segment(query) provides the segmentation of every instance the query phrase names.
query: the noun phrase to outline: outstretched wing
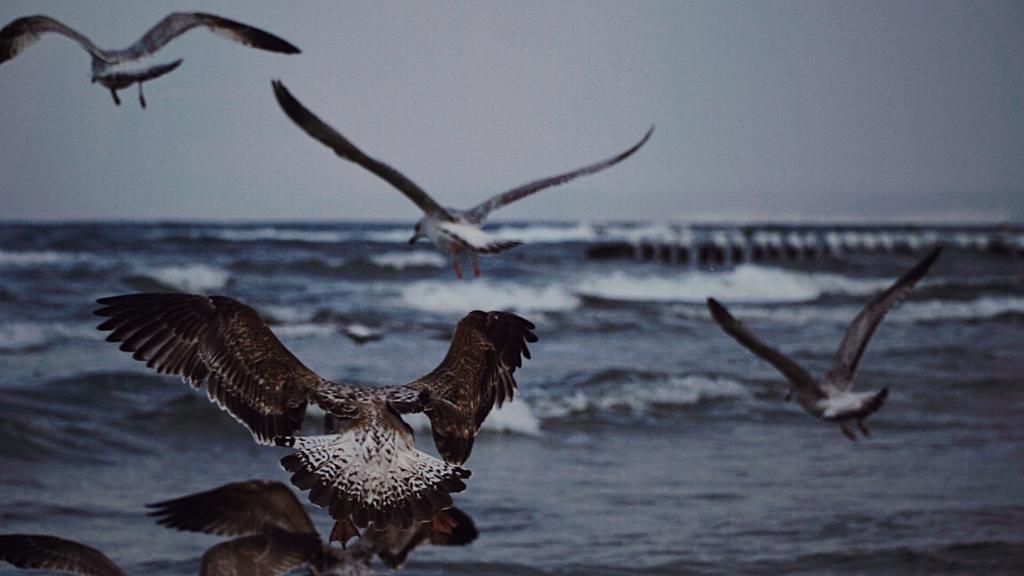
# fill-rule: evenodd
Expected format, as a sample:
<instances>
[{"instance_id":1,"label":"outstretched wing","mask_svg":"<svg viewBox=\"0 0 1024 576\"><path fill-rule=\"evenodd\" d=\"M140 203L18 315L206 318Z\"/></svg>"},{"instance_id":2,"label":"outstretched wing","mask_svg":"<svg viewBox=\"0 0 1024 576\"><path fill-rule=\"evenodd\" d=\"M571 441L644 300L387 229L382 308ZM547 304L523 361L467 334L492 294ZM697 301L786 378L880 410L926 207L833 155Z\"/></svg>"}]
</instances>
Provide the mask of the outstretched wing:
<instances>
[{"instance_id":1,"label":"outstretched wing","mask_svg":"<svg viewBox=\"0 0 1024 576\"><path fill-rule=\"evenodd\" d=\"M918 280L925 275L941 252L941 245L936 247L910 270L898 279L893 285L870 301L852 322L838 348L831 368L826 377L827 381L847 390L852 387L854 373L872 335L889 310L907 296Z\"/></svg>"},{"instance_id":2,"label":"outstretched wing","mask_svg":"<svg viewBox=\"0 0 1024 576\"><path fill-rule=\"evenodd\" d=\"M638 143L614 157L567 172L531 182L506 192L494 196L467 211L465 215L468 220L475 223L481 223L491 211L518 200L541 190L566 183L579 177L596 173L612 166L624 160L633 154L646 143L655 128L652 126Z\"/></svg>"},{"instance_id":3,"label":"outstretched wing","mask_svg":"<svg viewBox=\"0 0 1024 576\"><path fill-rule=\"evenodd\" d=\"M275 437L295 434L300 430L309 395L319 399L321 394L329 394L328 388L341 386L326 382L292 355L274 335L255 310L231 298L173 293L152 293L115 296L97 300L103 306L94 313L109 318L97 328L112 332L106 337L109 342L121 342L121 348L160 373L179 375L194 388L206 385L209 398L249 429L258 443L270 444Z\"/></svg>"},{"instance_id":4,"label":"outstretched wing","mask_svg":"<svg viewBox=\"0 0 1024 576\"><path fill-rule=\"evenodd\" d=\"M437 215L452 222L453 217L421 188L398 171L390 166L366 155L345 137L316 116L295 99L281 82L275 80L272 84L277 101L289 118L309 135L335 151L338 156L358 164L389 183L405 195L427 214Z\"/></svg>"},{"instance_id":5,"label":"outstretched wing","mask_svg":"<svg viewBox=\"0 0 1024 576\"><path fill-rule=\"evenodd\" d=\"M707 304L713 319L723 330L737 341L756 355L767 361L783 374L793 386L814 394L819 397L823 396L821 389L815 381L803 368L787 355L766 344L752 333L746 326L738 321L716 300L708 297Z\"/></svg>"},{"instance_id":6,"label":"outstretched wing","mask_svg":"<svg viewBox=\"0 0 1024 576\"><path fill-rule=\"evenodd\" d=\"M200 576L279 576L305 564L322 550L322 544L318 535L307 533L298 534L273 530L265 534L241 537L214 546L204 553L201 560Z\"/></svg>"},{"instance_id":7,"label":"outstretched wing","mask_svg":"<svg viewBox=\"0 0 1024 576\"><path fill-rule=\"evenodd\" d=\"M461 464L469 457L476 433L495 403L499 406L504 402L512 399L516 386L514 372L530 354L527 344L538 341L532 323L512 313L472 311L457 324L448 353L438 367L427 375L406 385L410 389L420 391L425 406L424 410L430 419L436 447L447 462Z\"/></svg>"},{"instance_id":8,"label":"outstretched wing","mask_svg":"<svg viewBox=\"0 0 1024 576\"><path fill-rule=\"evenodd\" d=\"M170 14L164 18L126 51L130 58L140 58L154 53L175 38L196 27L205 26L212 32L250 47L287 54L295 54L301 52L297 47L277 36L239 22L211 14L182 12Z\"/></svg>"},{"instance_id":9,"label":"outstretched wing","mask_svg":"<svg viewBox=\"0 0 1024 576\"><path fill-rule=\"evenodd\" d=\"M463 546L472 542L478 537L478 531L471 517L459 508L453 507L443 511L451 525L444 531L436 529L432 522L422 523L408 529L391 528L384 530L368 530L357 544L378 555L384 564L394 570L402 568L411 552L425 543L441 546Z\"/></svg>"},{"instance_id":10,"label":"outstretched wing","mask_svg":"<svg viewBox=\"0 0 1024 576\"><path fill-rule=\"evenodd\" d=\"M93 56L102 60L109 60L108 54L91 42L88 38L55 19L44 15L38 15L15 19L0 31L0 64L15 57L27 47L39 40L41 35L49 32L58 33L75 41Z\"/></svg>"},{"instance_id":11,"label":"outstretched wing","mask_svg":"<svg viewBox=\"0 0 1024 576\"><path fill-rule=\"evenodd\" d=\"M65 572L87 576L124 576L124 572L103 553L91 547L67 539L46 535L20 534L2 534L0 538L0 559L20 568L38 568Z\"/></svg>"},{"instance_id":12,"label":"outstretched wing","mask_svg":"<svg viewBox=\"0 0 1024 576\"><path fill-rule=\"evenodd\" d=\"M174 529L220 535L238 535L258 533L278 529L294 533L317 533L305 509L291 489L281 482L260 480L229 483L214 489L147 505L151 510L147 513L156 518L158 524Z\"/></svg>"}]
</instances>

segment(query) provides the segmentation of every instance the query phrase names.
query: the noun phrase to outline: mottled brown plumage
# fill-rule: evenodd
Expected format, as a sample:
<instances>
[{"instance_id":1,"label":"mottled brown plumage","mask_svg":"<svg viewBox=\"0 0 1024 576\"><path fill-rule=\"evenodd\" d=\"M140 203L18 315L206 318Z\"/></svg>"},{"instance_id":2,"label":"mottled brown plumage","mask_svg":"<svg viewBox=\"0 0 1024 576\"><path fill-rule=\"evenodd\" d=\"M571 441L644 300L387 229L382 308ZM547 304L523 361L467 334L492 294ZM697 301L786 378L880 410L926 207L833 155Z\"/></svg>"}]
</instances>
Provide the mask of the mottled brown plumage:
<instances>
[{"instance_id":1,"label":"mottled brown plumage","mask_svg":"<svg viewBox=\"0 0 1024 576\"><path fill-rule=\"evenodd\" d=\"M98 328L110 332L106 340L121 343L121 349L159 372L179 375L194 388L206 385L208 397L250 430L257 442L295 447L298 451L281 460L296 486L309 492L310 501L328 508L336 521L351 519L358 527L408 526L430 520L435 512L452 506L449 493L461 491L469 471L457 466L468 458L475 434L493 405L511 399L516 386L513 373L529 355L527 343L536 341L532 323L510 313L472 311L458 324L448 354L435 371L405 386L366 387L330 382L307 368L284 347L255 310L229 297L182 294L132 294L101 299L96 315L108 317ZM402 421L400 414L423 411L430 417L438 449L448 462L443 462L413 448L412 430ZM300 430L308 401L316 402L340 428L323 436L294 436Z\"/></svg>"},{"instance_id":2,"label":"mottled brown plumage","mask_svg":"<svg viewBox=\"0 0 1024 576\"><path fill-rule=\"evenodd\" d=\"M443 512L453 525L445 534L434 530L430 522L417 524L408 529L392 528L365 531L361 538L344 551L323 542L317 533L305 509L287 486L279 482L254 480L226 484L215 489L147 505L159 524L175 529L214 534L251 535L217 545L203 555L203 569L216 567L226 574L250 574L245 569L254 569L251 558L256 557L267 567L296 567L307 564L319 574L340 572L349 573L371 573L366 570L373 556L377 555L391 568L400 568L412 550L425 543L444 546L469 544L478 534L472 519L465 512L453 507Z\"/></svg>"},{"instance_id":3,"label":"mottled brown plumage","mask_svg":"<svg viewBox=\"0 0 1024 576\"><path fill-rule=\"evenodd\" d=\"M88 576L126 576L123 571L103 553L93 548L77 542L54 536L31 534L1 534L0 539L0 559L20 568L38 568Z\"/></svg>"}]
</instances>

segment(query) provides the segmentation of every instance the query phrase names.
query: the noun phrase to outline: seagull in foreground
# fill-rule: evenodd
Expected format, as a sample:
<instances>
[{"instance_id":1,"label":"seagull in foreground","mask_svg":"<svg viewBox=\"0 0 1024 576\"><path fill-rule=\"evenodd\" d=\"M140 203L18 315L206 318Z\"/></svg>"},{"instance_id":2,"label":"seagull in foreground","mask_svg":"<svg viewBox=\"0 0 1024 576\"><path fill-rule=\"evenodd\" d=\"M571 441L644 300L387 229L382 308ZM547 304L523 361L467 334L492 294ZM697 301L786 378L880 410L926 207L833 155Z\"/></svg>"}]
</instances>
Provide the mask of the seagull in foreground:
<instances>
[{"instance_id":1,"label":"seagull in foreground","mask_svg":"<svg viewBox=\"0 0 1024 576\"><path fill-rule=\"evenodd\" d=\"M204 26L214 33L251 47L288 54L296 54L301 51L289 42L262 30L213 14L180 12L168 15L130 47L118 50L105 50L96 46L90 39L52 17L41 15L22 17L11 22L0 31L0 64L13 58L47 32L57 33L74 40L92 56L92 83L98 82L109 89L116 106L122 103L116 91L137 83L139 88L139 100L143 109L147 106L142 87L143 82L157 78L174 70L182 63L182 59L160 64L144 64L141 60L154 54L173 39L195 27Z\"/></svg>"},{"instance_id":2,"label":"seagull in foreground","mask_svg":"<svg viewBox=\"0 0 1024 576\"><path fill-rule=\"evenodd\" d=\"M312 574L370 575L376 573L369 567L374 555L378 556L389 568L398 569L404 565L409 553L424 543L447 546L470 544L479 534L471 518L454 506L443 512L447 519L442 530L424 522L405 529L392 527L382 530L366 530L361 538L344 550L322 542L308 514L293 492L282 482L253 480L226 484L215 489L153 504L147 504L158 523L169 528L210 534L244 536L210 548L202 557L202 574L256 574L253 560L259 557L261 566L282 566L287 571L307 563ZM290 541L304 545L295 547L306 553L301 559L290 553Z\"/></svg>"},{"instance_id":3,"label":"seagull in foreground","mask_svg":"<svg viewBox=\"0 0 1024 576\"><path fill-rule=\"evenodd\" d=\"M158 523L174 529L212 534L241 536L209 548L201 557L199 576L280 576L305 565L314 576L372 576L375 572L370 565L375 554L391 569L401 568L412 550L427 542L437 545L465 545L476 539L478 533L471 518L455 507L444 512L450 520L447 532L436 531L430 524L421 524L408 529L369 530L356 542L345 550L325 544L318 534L309 516L292 491L280 482L254 480L227 484L215 489L149 505ZM48 535L26 534L0 534L0 559L20 568L38 568L88 576L125 576L123 570L101 551L75 541Z\"/></svg>"},{"instance_id":4,"label":"seagull in foreground","mask_svg":"<svg viewBox=\"0 0 1024 576\"><path fill-rule=\"evenodd\" d=\"M791 358L760 340L743 324L738 321L715 299L708 298L707 303L713 319L723 330L756 355L769 362L785 376L792 386L786 400L794 396L799 404L812 416L839 424L842 433L852 441L857 439L850 422L855 422L866 438L870 433L863 421L882 406L887 398L888 387L870 392L852 392L855 374L859 362L872 335L888 311L906 297L917 281L925 275L941 252L941 246L938 246L886 290L871 300L852 322L838 348L831 368L821 380L816 380Z\"/></svg>"},{"instance_id":5,"label":"seagull in foreground","mask_svg":"<svg viewBox=\"0 0 1024 576\"><path fill-rule=\"evenodd\" d=\"M497 195L465 211L442 207L425 191L394 168L365 154L340 133L322 121L295 99L280 81L272 81L274 93L284 112L301 128L314 138L335 151L338 156L354 162L385 180L413 201L426 215L416 223L414 234L408 243L412 244L422 237L426 237L444 254L451 259L452 266L458 278L463 277L460 261L463 254L469 255L474 275L479 277L480 271L477 262L477 255L490 255L499 253L520 245L520 241L501 240L480 230L492 211L544 189L566 183L578 177L596 173L625 160L646 143L653 131L653 125L638 143L616 156L572 171L534 181Z\"/></svg>"},{"instance_id":6,"label":"seagull in foreground","mask_svg":"<svg viewBox=\"0 0 1024 576\"><path fill-rule=\"evenodd\" d=\"M206 385L208 397L248 429L258 443L293 447L298 450L281 460L294 485L309 492L310 501L329 510L339 533L354 535L358 528L408 527L420 522L445 522L441 511L452 507L451 493L463 490L470 472L460 466L469 457L476 433L493 406L512 399L516 385L514 372L530 354L526 343L537 341L532 323L511 313L472 311L457 324L448 353L434 371L405 385L372 387L330 382L306 367L278 340L255 310L229 297L174 294L134 294L102 298L95 313L108 319L97 328L111 332L106 338L159 373L176 374L195 389ZM402 413L424 412L430 420L435 444L444 461L414 448L412 430L400 417ZM321 436L298 436L310 400L326 412L332 426Z\"/></svg>"}]
</instances>

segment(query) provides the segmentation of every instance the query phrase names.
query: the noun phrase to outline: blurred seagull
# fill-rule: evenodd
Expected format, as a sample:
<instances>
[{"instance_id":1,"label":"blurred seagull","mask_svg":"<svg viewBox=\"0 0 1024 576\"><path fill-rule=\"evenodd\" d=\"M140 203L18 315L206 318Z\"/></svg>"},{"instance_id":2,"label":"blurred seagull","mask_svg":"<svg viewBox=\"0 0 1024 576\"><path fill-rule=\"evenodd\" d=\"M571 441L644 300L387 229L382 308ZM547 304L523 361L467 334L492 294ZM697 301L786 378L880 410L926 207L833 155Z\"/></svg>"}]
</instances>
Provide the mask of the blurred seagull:
<instances>
[{"instance_id":1,"label":"blurred seagull","mask_svg":"<svg viewBox=\"0 0 1024 576\"><path fill-rule=\"evenodd\" d=\"M107 339L160 373L176 374L195 389L206 385L208 397L248 429L258 443L293 447L298 450L282 459L282 466L292 474L292 484L309 492L310 501L328 509L341 529L401 527L444 519L438 513L452 506L450 493L462 491L471 472L461 467L470 454L476 434L493 406L512 399L516 386L514 372L530 354L526 343L536 341L533 324L511 313L472 311L457 324L447 355L434 371L405 385L373 387L330 382L303 365L276 337L255 310L229 297L171 293L167 294L131 294L100 299L97 315L109 318L97 328L111 332ZM412 429L400 418L402 413L424 412L430 418L434 440L443 461L414 448ZM333 425L321 436L298 436L310 400L326 412Z\"/></svg>"},{"instance_id":2,"label":"blurred seagull","mask_svg":"<svg viewBox=\"0 0 1024 576\"><path fill-rule=\"evenodd\" d=\"M653 130L653 125L638 143L616 156L575 170L531 182L492 197L466 211L442 207L421 188L395 169L365 154L341 134L322 121L295 99L280 81L273 81L274 93L282 109L299 127L334 151L339 156L356 163L388 182L415 203L426 215L415 224L415 231L408 243L412 244L422 237L426 237L444 254L450 258L456 275L461 279L463 275L460 263L461 255L468 254L474 275L478 277L480 273L476 255L498 254L523 243L519 241L500 240L480 229L492 211L544 189L566 183L578 177L596 173L612 166L629 157L647 142Z\"/></svg>"},{"instance_id":3,"label":"blurred seagull","mask_svg":"<svg viewBox=\"0 0 1024 576\"><path fill-rule=\"evenodd\" d=\"M369 567L375 554L391 569L403 567L410 552L425 543L444 546L465 545L475 540L478 534L471 517L454 506L444 512L445 523L421 523L405 529L393 527L381 530L368 530L352 545L343 550L322 541L308 514L293 492L284 484L274 481L252 480L226 484L215 489L147 505L159 524L175 529L209 534L242 536L210 548L202 557L201 574L236 574L240 575L267 574L268 567L279 567L286 571L307 564L312 575L370 575L376 573ZM343 540L333 533L330 540Z\"/></svg>"},{"instance_id":4,"label":"blurred seagull","mask_svg":"<svg viewBox=\"0 0 1024 576\"><path fill-rule=\"evenodd\" d=\"M842 433L850 440L856 440L856 435L850 424L854 421L866 438L870 433L863 420L884 405L888 392L887 386L877 391L856 393L851 391L858 364L871 337L887 312L906 297L917 281L925 275L941 252L941 246L938 246L886 290L871 300L852 322L838 348L831 368L820 381L816 380L791 358L760 340L744 325L738 321L716 299L708 298L707 303L713 319L723 330L756 355L769 362L785 376L793 387L786 400L795 395L796 401L812 416L828 421L838 422Z\"/></svg>"},{"instance_id":5,"label":"blurred seagull","mask_svg":"<svg viewBox=\"0 0 1024 576\"><path fill-rule=\"evenodd\" d=\"M180 12L168 15L130 47L119 50L104 50L96 46L90 39L55 19L43 14L16 19L0 30L0 64L13 58L47 32L58 33L75 41L91 54L92 60L92 82L98 82L109 89L116 105L122 103L116 91L137 83L139 87L139 100L142 107L147 107L142 87L143 82L157 78L174 70L182 63L182 59L163 64L145 65L141 60L154 54L173 39L195 27L204 26L214 33L254 48L289 54L300 53L299 49L281 38L256 28L212 14Z\"/></svg>"}]
</instances>

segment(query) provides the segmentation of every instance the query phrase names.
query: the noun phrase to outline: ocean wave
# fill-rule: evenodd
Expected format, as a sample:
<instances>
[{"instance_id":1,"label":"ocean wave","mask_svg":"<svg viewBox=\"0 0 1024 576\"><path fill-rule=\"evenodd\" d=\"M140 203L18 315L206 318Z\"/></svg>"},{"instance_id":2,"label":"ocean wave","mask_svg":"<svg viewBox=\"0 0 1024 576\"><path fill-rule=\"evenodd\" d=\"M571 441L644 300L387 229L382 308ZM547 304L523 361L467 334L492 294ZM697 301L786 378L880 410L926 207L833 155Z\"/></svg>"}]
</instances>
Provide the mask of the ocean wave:
<instances>
[{"instance_id":1,"label":"ocean wave","mask_svg":"<svg viewBox=\"0 0 1024 576\"><path fill-rule=\"evenodd\" d=\"M410 252L386 252L382 254L371 256L370 261L377 266L399 270L404 270L408 268L441 268L446 266L447 262L442 255L434 251L426 251L421 250Z\"/></svg>"},{"instance_id":2,"label":"ocean wave","mask_svg":"<svg viewBox=\"0 0 1024 576\"><path fill-rule=\"evenodd\" d=\"M78 260L78 255L71 253L48 250L34 251L9 251L0 249L0 266L40 266L60 264Z\"/></svg>"},{"instance_id":3,"label":"ocean wave","mask_svg":"<svg viewBox=\"0 0 1024 576\"><path fill-rule=\"evenodd\" d=\"M592 242L601 239L601 234L597 228L592 225L580 223L571 225L540 224L536 225L501 225L487 230L489 234L503 240L516 240L528 243L557 243L580 242Z\"/></svg>"},{"instance_id":4,"label":"ocean wave","mask_svg":"<svg viewBox=\"0 0 1024 576\"><path fill-rule=\"evenodd\" d=\"M52 323L36 322L11 322L0 324L0 352L24 352L40 350L58 341L69 339L98 339L101 335L91 327L73 326L57 322Z\"/></svg>"},{"instance_id":5,"label":"ocean wave","mask_svg":"<svg viewBox=\"0 0 1024 576\"><path fill-rule=\"evenodd\" d=\"M1024 316L1024 298L1004 296L984 296L971 300L914 300L903 302L887 315L885 323L907 323L953 321L972 322ZM821 322L848 324L863 308L863 304L822 305L788 305L772 307L741 305L732 311L745 320L757 320L800 325ZM691 320L709 318L705 305L677 305L671 310L674 316Z\"/></svg>"},{"instance_id":6,"label":"ocean wave","mask_svg":"<svg viewBox=\"0 0 1024 576\"><path fill-rule=\"evenodd\" d=\"M257 228L211 228L191 229L184 233L184 237L193 240L212 239L233 242L264 242L268 241L312 243L340 243L358 238L359 231L316 230L297 228L265 226ZM156 233L156 238L164 240L183 236L182 230L163 230Z\"/></svg>"},{"instance_id":7,"label":"ocean wave","mask_svg":"<svg viewBox=\"0 0 1024 576\"><path fill-rule=\"evenodd\" d=\"M739 382L727 378L698 375L650 375L638 374L627 371L612 370L595 375L568 391L532 399L535 413L543 420L560 419L580 414L625 413L636 415L646 415L656 408L675 408L694 405L710 400L740 399L751 397L751 392Z\"/></svg>"},{"instance_id":8,"label":"ocean wave","mask_svg":"<svg viewBox=\"0 0 1024 576\"><path fill-rule=\"evenodd\" d=\"M139 290L174 290L188 292L201 292L221 289L227 286L231 275L225 270L204 264L189 264L185 265L143 269L139 275L125 279Z\"/></svg>"},{"instance_id":9,"label":"ocean wave","mask_svg":"<svg viewBox=\"0 0 1024 576\"><path fill-rule=\"evenodd\" d=\"M521 398L516 399L499 407L495 407L487 417L481 428L481 432L487 433L514 434L528 436L542 436L541 420L537 417L529 404ZM403 414L402 418L415 430L422 432L430 432L431 428L429 420L425 414L416 413L414 414Z\"/></svg>"},{"instance_id":10,"label":"ocean wave","mask_svg":"<svg viewBox=\"0 0 1024 576\"><path fill-rule=\"evenodd\" d=\"M600 276L593 276L581 282L576 290L581 295L593 298L622 301L667 302L703 302L710 296L729 302L805 302L815 300L825 295L868 295L886 287L892 281L887 279L860 279L829 273L804 272L754 265L743 265L729 271L711 272L698 270L684 271L671 275L656 275L640 276L619 270Z\"/></svg>"},{"instance_id":11,"label":"ocean wave","mask_svg":"<svg viewBox=\"0 0 1024 576\"><path fill-rule=\"evenodd\" d=\"M571 291L560 285L534 286L510 283L493 283L487 279L469 282L457 283L433 281L422 281L413 283L401 289L401 302L411 308L433 313L464 313L470 309L493 310L512 310L520 312L547 312L571 310L579 306L579 300Z\"/></svg>"}]
</instances>

